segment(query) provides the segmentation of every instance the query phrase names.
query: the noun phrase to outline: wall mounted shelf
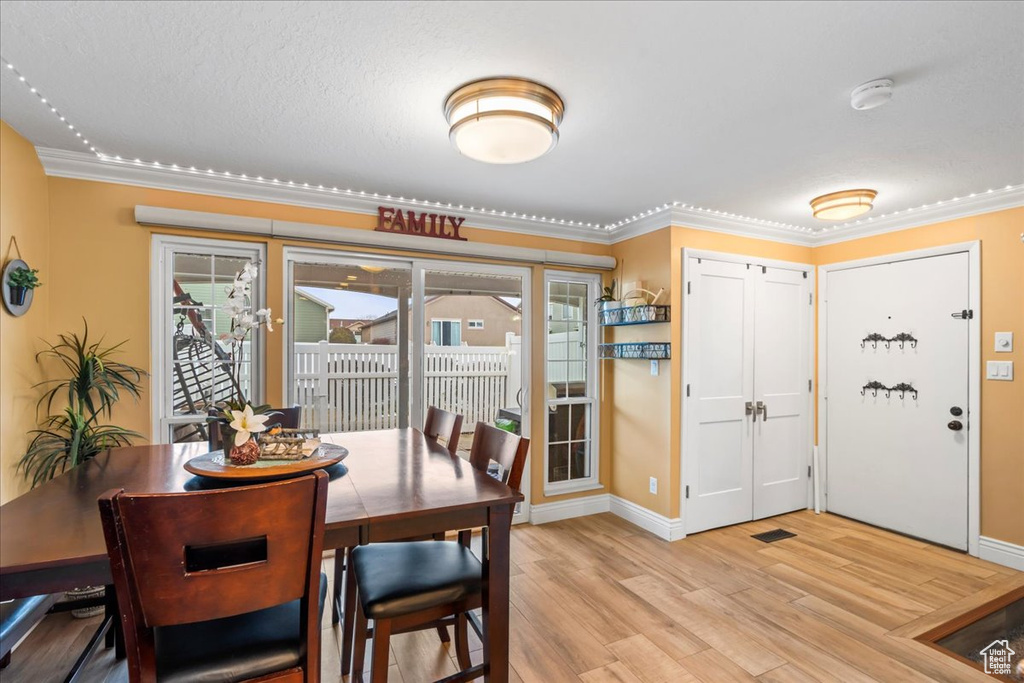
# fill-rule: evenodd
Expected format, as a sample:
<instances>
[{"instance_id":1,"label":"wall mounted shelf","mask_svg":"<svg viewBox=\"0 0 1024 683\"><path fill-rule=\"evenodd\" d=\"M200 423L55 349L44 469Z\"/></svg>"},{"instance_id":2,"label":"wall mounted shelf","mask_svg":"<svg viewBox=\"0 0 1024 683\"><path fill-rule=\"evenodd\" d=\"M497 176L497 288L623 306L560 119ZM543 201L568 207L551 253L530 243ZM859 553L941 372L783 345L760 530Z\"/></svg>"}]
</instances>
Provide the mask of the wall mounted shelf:
<instances>
[{"instance_id":1,"label":"wall mounted shelf","mask_svg":"<svg viewBox=\"0 0 1024 683\"><path fill-rule=\"evenodd\" d=\"M607 327L670 322L670 307L666 305L640 305L627 307L613 308L599 311L599 325Z\"/></svg>"},{"instance_id":2,"label":"wall mounted shelf","mask_svg":"<svg viewBox=\"0 0 1024 683\"><path fill-rule=\"evenodd\" d=\"M653 360L669 359L671 346L669 342L630 342L626 343L608 343L599 345L599 358L604 359L630 359Z\"/></svg>"}]
</instances>

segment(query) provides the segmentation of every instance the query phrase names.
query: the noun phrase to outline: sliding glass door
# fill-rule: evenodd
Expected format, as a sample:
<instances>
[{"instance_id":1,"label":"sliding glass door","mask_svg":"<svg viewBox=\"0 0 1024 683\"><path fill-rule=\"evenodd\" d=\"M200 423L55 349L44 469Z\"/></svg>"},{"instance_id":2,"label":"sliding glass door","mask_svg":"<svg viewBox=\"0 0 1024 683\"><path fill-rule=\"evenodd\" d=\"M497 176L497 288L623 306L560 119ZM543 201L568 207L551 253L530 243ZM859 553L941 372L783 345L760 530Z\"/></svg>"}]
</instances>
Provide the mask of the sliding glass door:
<instances>
[{"instance_id":1,"label":"sliding glass door","mask_svg":"<svg viewBox=\"0 0 1024 683\"><path fill-rule=\"evenodd\" d=\"M428 405L464 415L460 450L467 455L477 421L518 433L529 434L529 268L423 260L417 261L316 249L287 248L285 252L286 282L286 318L285 385L288 402L302 407L303 425L325 432L367 431L422 425ZM525 519L525 508L516 519Z\"/></svg>"}]
</instances>

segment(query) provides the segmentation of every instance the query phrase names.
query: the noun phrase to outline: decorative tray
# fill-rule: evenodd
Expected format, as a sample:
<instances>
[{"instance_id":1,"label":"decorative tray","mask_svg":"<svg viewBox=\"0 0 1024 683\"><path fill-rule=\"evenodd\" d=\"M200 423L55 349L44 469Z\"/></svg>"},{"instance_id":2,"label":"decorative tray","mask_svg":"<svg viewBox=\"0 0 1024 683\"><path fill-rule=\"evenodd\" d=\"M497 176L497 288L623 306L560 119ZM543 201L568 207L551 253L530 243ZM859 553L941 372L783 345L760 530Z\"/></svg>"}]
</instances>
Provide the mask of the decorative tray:
<instances>
[{"instance_id":1,"label":"decorative tray","mask_svg":"<svg viewBox=\"0 0 1024 683\"><path fill-rule=\"evenodd\" d=\"M192 458L183 467L192 474L218 479L245 480L269 480L300 475L318 469L329 467L343 460L348 454L348 449L332 444L320 443L309 456L299 459L287 459L275 460L262 458L249 465L234 465L227 459L223 450L218 450Z\"/></svg>"}]
</instances>

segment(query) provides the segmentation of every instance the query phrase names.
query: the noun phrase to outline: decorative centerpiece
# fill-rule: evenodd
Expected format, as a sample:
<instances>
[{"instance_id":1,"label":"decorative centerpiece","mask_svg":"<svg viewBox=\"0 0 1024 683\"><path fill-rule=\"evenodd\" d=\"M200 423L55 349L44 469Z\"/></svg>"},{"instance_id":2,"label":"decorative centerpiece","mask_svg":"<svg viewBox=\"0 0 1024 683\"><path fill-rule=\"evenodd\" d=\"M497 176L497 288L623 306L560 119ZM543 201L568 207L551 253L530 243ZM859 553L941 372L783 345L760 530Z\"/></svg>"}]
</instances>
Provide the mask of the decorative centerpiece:
<instances>
[{"instance_id":1,"label":"decorative centerpiece","mask_svg":"<svg viewBox=\"0 0 1024 683\"><path fill-rule=\"evenodd\" d=\"M258 439L261 451L260 458L264 459L285 460L297 460L310 457L320 445L319 433L317 430L297 429L275 427L261 435Z\"/></svg>"},{"instance_id":2,"label":"decorative centerpiece","mask_svg":"<svg viewBox=\"0 0 1024 683\"><path fill-rule=\"evenodd\" d=\"M238 394L234 399L220 403L215 413L207 419L211 422L217 422L221 432L226 457L232 464L242 466L251 465L259 459L261 452L256 436L268 429L267 421L274 414L268 405L253 406L244 396L240 379L244 344L250 333L262 326L266 326L268 333L273 331L270 307L252 311L252 284L258 274L257 265L249 261L235 276L234 280L226 289L227 301L219 308L231 317L230 332L220 335L219 339L229 343L231 363L230 368Z\"/></svg>"}]
</instances>

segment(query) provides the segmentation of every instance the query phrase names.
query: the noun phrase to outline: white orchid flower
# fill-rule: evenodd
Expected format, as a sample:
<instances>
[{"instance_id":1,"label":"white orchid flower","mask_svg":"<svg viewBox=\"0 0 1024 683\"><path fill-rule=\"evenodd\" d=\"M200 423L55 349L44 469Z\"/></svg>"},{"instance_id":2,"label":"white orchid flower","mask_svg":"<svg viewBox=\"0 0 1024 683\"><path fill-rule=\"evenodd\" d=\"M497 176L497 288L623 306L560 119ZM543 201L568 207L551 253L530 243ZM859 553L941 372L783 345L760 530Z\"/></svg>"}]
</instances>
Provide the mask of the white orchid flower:
<instances>
[{"instance_id":1,"label":"white orchid flower","mask_svg":"<svg viewBox=\"0 0 1024 683\"><path fill-rule=\"evenodd\" d=\"M254 414L251 405L246 405L242 411L231 410L231 414L233 418L229 425L231 429L235 430L234 446L238 447L242 445L251 438L251 434L265 431L267 427L265 424L269 417L265 415L258 415Z\"/></svg>"},{"instance_id":2,"label":"white orchid flower","mask_svg":"<svg viewBox=\"0 0 1024 683\"><path fill-rule=\"evenodd\" d=\"M271 316L271 308L267 307L267 308L258 309L256 312L256 317L262 317L266 324L268 332L273 332L273 322Z\"/></svg>"},{"instance_id":3,"label":"white orchid flower","mask_svg":"<svg viewBox=\"0 0 1024 683\"><path fill-rule=\"evenodd\" d=\"M251 262L247 262L241 271L237 274L237 280L246 283L250 282L256 278L258 274L258 270L255 264Z\"/></svg>"}]
</instances>

